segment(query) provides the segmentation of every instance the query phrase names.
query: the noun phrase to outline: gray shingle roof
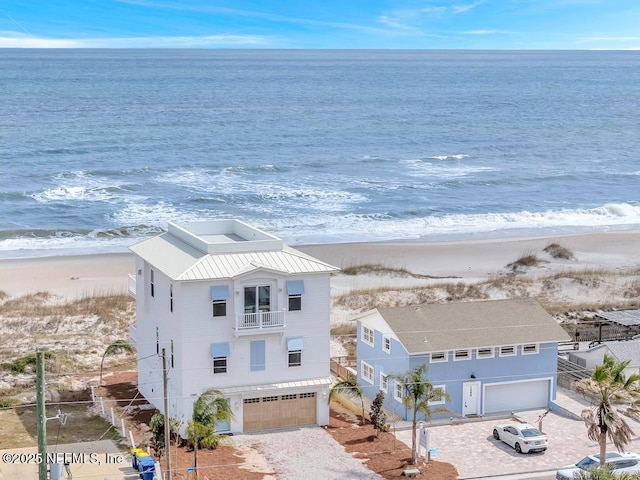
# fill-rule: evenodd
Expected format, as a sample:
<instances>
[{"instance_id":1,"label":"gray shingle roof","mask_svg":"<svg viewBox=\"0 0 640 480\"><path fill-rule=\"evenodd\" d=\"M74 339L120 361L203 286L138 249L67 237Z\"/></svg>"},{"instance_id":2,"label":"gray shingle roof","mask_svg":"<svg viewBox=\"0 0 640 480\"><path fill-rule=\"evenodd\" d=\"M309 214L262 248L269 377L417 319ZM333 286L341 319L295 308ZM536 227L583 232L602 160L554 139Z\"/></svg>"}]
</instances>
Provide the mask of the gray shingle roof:
<instances>
[{"instance_id":1,"label":"gray shingle roof","mask_svg":"<svg viewBox=\"0 0 640 480\"><path fill-rule=\"evenodd\" d=\"M533 298L441 304L427 304L416 306L381 308L378 311L410 354L459 349L518 344L564 341L571 341L570 337L562 328Z\"/></svg>"},{"instance_id":2,"label":"gray shingle roof","mask_svg":"<svg viewBox=\"0 0 640 480\"><path fill-rule=\"evenodd\" d=\"M298 274L330 272L336 272L337 268L287 246L279 250L238 253L208 254L196 249L167 233L163 233L129 247L131 251L138 255L154 267L176 281L202 280L232 278L245 273L259 269L265 269L277 271L283 274Z\"/></svg>"}]
</instances>

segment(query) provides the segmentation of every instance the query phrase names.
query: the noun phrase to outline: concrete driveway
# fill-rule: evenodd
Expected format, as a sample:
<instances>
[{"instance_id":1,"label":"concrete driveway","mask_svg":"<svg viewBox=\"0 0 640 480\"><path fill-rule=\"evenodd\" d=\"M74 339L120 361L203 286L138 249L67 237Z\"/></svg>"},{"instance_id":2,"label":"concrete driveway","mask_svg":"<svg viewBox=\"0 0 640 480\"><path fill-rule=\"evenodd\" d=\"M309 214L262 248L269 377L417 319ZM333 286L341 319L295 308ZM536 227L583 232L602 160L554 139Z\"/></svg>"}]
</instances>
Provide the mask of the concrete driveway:
<instances>
[{"instance_id":1,"label":"concrete driveway","mask_svg":"<svg viewBox=\"0 0 640 480\"><path fill-rule=\"evenodd\" d=\"M512 448L492 436L493 424L504 423L505 419L485 419L430 427L430 448L436 449L435 460L451 463L458 469L460 479L470 479L489 478L528 473L527 478L536 477L531 473L548 474L562 466L574 463L585 456L600 451L597 443L588 439L586 428L582 420L578 419L580 411L589 405L585 402L567 401L567 405L574 411L561 415L550 411L543 420L543 432L548 436L548 448L546 452L525 454L519 454ZM626 419L636 434L633 440L628 446L626 450L640 452L640 423ZM535 426L538 418L545 410L517 412L518 418ZM411 430L397 431L398 439L411 446ZM611 443L611 451L616 450Z\"/></svg>"}]
</instances>

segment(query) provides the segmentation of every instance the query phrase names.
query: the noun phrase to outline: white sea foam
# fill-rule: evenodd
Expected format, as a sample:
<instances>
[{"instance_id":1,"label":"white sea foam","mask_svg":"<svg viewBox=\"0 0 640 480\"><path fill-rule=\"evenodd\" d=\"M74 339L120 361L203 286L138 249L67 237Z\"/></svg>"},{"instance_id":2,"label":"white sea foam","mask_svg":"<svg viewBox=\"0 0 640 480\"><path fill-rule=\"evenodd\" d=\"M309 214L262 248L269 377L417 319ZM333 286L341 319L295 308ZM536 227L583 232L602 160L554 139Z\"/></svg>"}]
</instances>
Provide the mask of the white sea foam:
<instances>
[{"instance_id":1,"label":"white sea foam","mask_svg":"<svg viewBox=\"0 0 640 480\"><path fill-rule=\"evenodd\" d=\"M484 234L522 230L552 231L556 229L572 229L578 231L584 228L591 229L603 227L625 227L640 226L640 205L620 204L611 204L592 209L533 212L525 211L510 213L469 214L434 216L404 219L395 219L385 215L358 215L352 214L339 217L331 216L312 216L262 222L262 227L296 243L315 243L327 241L344 241L410 239L432 236L454 236L468 234Z\"/></svg>"},{"instance_id":2,"label":"white sea foam","mask_svg":"<svg viewBox=\"0 0 640 480\"><path fill-rule=\"evenodd\" d=\"M407 174L421 178L447 179L465 177L476 173L493 171L496 169L488 166L474 165L458 165L435 163L422 160L404 160L399 163L406 165L408 169Z\"/></svg>"},{"instance_id":3,"label":"white sea foam","mask_svg":"<svg viewBox=\"0 0 640 480\"><path fill-rule=\"evenodd\" d=\"M67 201L74 202L84 201L91 202L106 202L123 196L122 184L116 183L111 179L102 178L96 177L83 171L77 171L65 173L57 174L52 177L53 182L57 183L58 186L36 193L30 195L30 197L41 203L56 202L63 202Z\"/></svg>"},{"instance_id":4,"label":"white sea foam","mask_svg":"<svg viewBox=\"0 0 640 480\"><path fill-rule=\"evenodd\" d=\"M454 155L443 155L428 157L431 159L438 160L442 160L440 161L451 159L459 160L470 157L466 154L456 154Z\"/></svg>"}]
</instances>

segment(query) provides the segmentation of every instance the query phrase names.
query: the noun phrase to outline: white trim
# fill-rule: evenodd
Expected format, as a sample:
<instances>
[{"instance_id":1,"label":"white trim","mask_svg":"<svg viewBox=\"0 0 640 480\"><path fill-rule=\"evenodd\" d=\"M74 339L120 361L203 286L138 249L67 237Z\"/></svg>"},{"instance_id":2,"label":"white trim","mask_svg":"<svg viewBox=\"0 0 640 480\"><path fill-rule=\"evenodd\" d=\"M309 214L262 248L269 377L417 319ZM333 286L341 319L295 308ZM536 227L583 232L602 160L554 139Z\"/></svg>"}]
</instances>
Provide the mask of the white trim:
<instances>
[{"instance_id":1,"label":"white trim","mask_svg":"<svg viewBox=\"0 0 640 480\"><path fill-rule=\"evenodd\" d=\"M499 347L499 356L501 357L505 357L516 356L517 354L517 350L515 345L507 345ZM510 349L514 350L510 353L505 353L504 354L503 349Z\"/></svg>"},{"instance_id":2,"label":"white trim","mask_svg":"<svg viewBox=\"0 0 640 480\"><path fill-rule=\"evenodd\" d=\"M440 405L446 403L446 400L444 396L443 397L442 395L441 400L435 401L429 401L428 404L431 405ZM434 389L438 388L442 389L443 392L446 393L446 385L442 384L444 385L431 385Z\"/></svg>"},{"instance_id":3,"label":"white trim","mask_svg":"<svg viewBox=\"0 0 640 480\"><path fill-rule=\"evenodd\" d=\"M384 337L383 335L382 345L382 349L384 353L390 354L391 346L391 339L390 337L385 335Z\"/></svg>"},{"instance_id":4,"label":"white trim","mask_svg":"<svg viewBox=\"0 0 640 480\"><path fill-rule=\"evenodd\" d=\"M431 352L429 362L432 363L443 363L448 361L448 352L446 351L440 351L436 352ZM438 355L441 354L444 356L440 359L435 359L432 357L436 354Z\"/></svg>"},{"instance_id":5,"label":"white trim","mask_svg":"<svg viewBox=\"0 0 640 480\"><path fill-rule=\"evenodd\" d=\"M404 401L403 400L402 394L404 393L404 385L396 379L394 383L394 389L393 391L394 395L394 399L400 402ZM398 394L398 389L400 389L401 394L399 397Z\"/></svg>"},{"instance_id":6,"label":"white trim","mask_svg":"<svg viewBox=\"0 0 640 480\"><path fill-rule=\"evenodd\" d=\"M456 361L461 361L470 360L471 358L471 350L469 349L458 349L453 351L453 360ZM463 353L461 352L466 352L466 356L458 357L458 353Z\"/></svg>"},{"instance_id":7,"label":"white trim","mask_svg":"<svg viewBox=\"0 0 640 480\"><path fill-rule=\"evenodd\" d=\"M476 349L476 358L479 359L483 359L494 358L495 356L495 347L481 347ZM490 350L490 355L481 355L480 352L482 350Z\"/></svg>"},{"instance_id":8,"label":"white trim","mask_svg":"<svg viewBox=\"0 0 640 480\"><path fill-rule=\"evenodd\" d=\"M388 375L387 375L382 372L380 372L379 377L379 389L382 391L386 394L388 393Z\"/></svg>"},{"instance_id":9,"label":"white trim","mask_svg":"<svg viewBox=\"0 0 640 480\"><path fill-rule=\"evenodd\" d=\"M374 382L374 374L375 372L374 367L367 363L363 361L361 361L361 378L371 384L375 383ZM365 375L365 370L368 370L366 369L370 369L370 377Z\"/></svg>"},{"instance_id":10,"label":"white trim","mask_svg":"<svg viewBox=\"0 0 640 480\"><path fill-rule=\"evenodd\" d=\"M527 344L523 344L521 347L521 351L522 355L534 355L539 353L539 344L537 343L529 343ZM533 351L527 351L526 352L525 347L533 347L531 346L535 347Z\"/></svg>"},{"instance_id":11,"label":"white trim","mask_svg":"<svg viewBox=\"0 0 640 480\"><path fill-rule=\"evenodd\" d=\"M362 325L362 339L363 343L364 343L373 347L374 347L375 337L375 330L364 325ZM371 332L370 333L371 340L368 340L369 334L368 336L367 332Z\"/></svg>"}]
</instances>

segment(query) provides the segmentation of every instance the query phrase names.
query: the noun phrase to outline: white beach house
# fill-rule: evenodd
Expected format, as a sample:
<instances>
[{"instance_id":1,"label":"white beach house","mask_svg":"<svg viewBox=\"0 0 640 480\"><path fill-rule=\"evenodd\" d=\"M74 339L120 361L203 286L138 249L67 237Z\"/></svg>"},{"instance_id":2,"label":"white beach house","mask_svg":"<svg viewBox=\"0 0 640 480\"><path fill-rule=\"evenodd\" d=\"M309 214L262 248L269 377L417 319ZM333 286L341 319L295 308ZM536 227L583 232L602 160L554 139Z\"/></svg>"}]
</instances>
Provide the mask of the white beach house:
<instances>
[{"instance_id":1,"label":"white beach house","mask_svg":"<svg viewBox=\"0 0 640 480\"><path fill-rule=\"evenodd\" d=\"M217 220L181 224L169 223L168 231L129 247L136 256L136 276L130 283L130 292L137 300L136 324L131 329L131 339L138 350L138 389L155 407L164 412L162 349L166 352L169 416L183 421L183 428L191 417L193 401L207 388L219 388L230 401L235 418L229 425L218 425L218 431L239 432L308 424L329 424L327 396L331 382L329 361L330 327L330 275L336 268L285 245L282 240L237 220Z\"/></svg>"}]
</instances>

